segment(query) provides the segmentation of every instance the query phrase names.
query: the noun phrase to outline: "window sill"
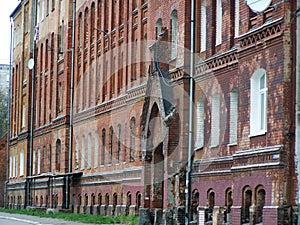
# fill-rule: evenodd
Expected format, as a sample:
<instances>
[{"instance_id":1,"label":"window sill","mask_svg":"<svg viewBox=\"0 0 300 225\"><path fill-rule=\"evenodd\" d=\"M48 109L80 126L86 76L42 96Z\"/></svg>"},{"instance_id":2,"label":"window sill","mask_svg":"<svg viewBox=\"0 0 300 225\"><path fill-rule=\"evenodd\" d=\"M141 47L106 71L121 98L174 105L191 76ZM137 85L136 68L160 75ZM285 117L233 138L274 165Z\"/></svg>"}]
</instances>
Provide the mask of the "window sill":
<instances>
[{"instance_id":1,"label":"window sill","mask_svg":"<svg viewBox=\"0 0 300 225\"><path fill-rule=\"evenodd\" d=\"M229 147L236 146L237 144L237 142L233 143L230 143L226 145Z\"/></svg>"},{"instance_id":2,"label":"window sill","mask_svg":"<svg viewBox=\"0 0 300 225\"><path fill-rule=\"evenodd\" d=\"M267 132L266 130L260 130L262 131L258 131L254 133L252 133L247 137L252 138L253 137L265 135Z\"/></svg>"}]
</instances>

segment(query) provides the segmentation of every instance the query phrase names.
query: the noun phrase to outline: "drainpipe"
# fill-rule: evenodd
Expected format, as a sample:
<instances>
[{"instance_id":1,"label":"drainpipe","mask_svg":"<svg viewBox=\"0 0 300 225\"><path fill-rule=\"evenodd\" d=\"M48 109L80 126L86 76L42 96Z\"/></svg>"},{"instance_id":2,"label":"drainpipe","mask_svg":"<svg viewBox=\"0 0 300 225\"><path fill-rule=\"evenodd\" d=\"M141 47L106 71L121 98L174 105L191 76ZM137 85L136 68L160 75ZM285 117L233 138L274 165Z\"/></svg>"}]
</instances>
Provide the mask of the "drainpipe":
<instances>
[{"instance_id":1,"label":"drainpipe","mask_svg":"<svg viewBox=\"0 0 300 225\"><path fill-rule=\"evenodd\" d=\"M300 0L297 0L297 9L295 14L296 18L296 97L296 101L295 110L296 108L295 114L296 118L295 119L296 123L296 127L295 136L296 134L295 143L295 147L297 162L297 195L298 215L298 220L297 224L300 225L300 164L299 166L300 160Z\"/></svg>"},{"instance_id":2,"label":"drainpipe","mask_svg":"<svg viewBox=\"0 0 300 225\"><path fill-rule=\"evenodd\" d=\"M29 154L29 161L28 176L32 176L33 152L33 137L34 121L35 93L34 94L35 86L35 64L32 69L31 70L31 99L30 120L30 133ZM36 56L35 51L36 45L35 34L35 30L37 23L37 0L34 0L32 8L34 13L33 18L32 35L32 50L31 48L32 55L32 59L34 60L34 64L35 63ZM26 181L27 183L26 188L27 194L26 192L27 198L27 205L31 205L31 200L30 191L31 193L30 182L31 182L28 178Z\"/></svg>"},{"instance_id":3,"label":"drainpipe","mask_svg":"<svg viewBox=\"0 0 300 225\"><path fill-rule=\"evenodd\" d=\"M73 0L73 12L72 31L72 44L71 49L72 53L71 64L71 74L70 93L70 117L69 146L69 151L68 168L68 172L71 173L72 171L72 163L73 143L73 105L74 85L74 79L75 49L75 39L76 19L76 0ZM70 180L69 176L66 176L66 208L69 208L70 196Z\"/></svg>"},{"instance_id":4,"label":"drainpipe","mask_svg":"<svg viewBox=\"0 0 300 225\"><path fill-rule=\"evenodd\" d=\"M7 103L8 105L8 111L7 116L8 114L7 134L7 145L6 158L5 158L7 163L6 164L7 168L6 169L6 180L4 190L4 208L7 208L6 203L7 205L7 185L9 181L9 174L10 164L9 160L10 140L10 130L11 120L10 122L11 114L11 98L10 100L11 94L11 85L12 67L12 59L13 41L12 37L13 35L13 20L11 16L10 20L11 18L10 45L10 61L9 66L10 64L9 75L9 80L7 93L8 95Z\"/></svg>"},{"instance_id":5,"label":"drainpipe","mask_svg":"<svg viewBox=\"0 0 300 225\"><path fill-rule=\"evenodd\" d=\"M185 210L185 224L188 225L191 219L190 206L190 199L191 179L191 175L190 177L192 160L193 144L193 116L194 84L194 51L195 33L194 35L195 27L195 0L191 0L191 15L190 28L191 32L190 41L190 81L189 102L189 123L188 144L188 153L186 177L185 196L186 203Z\"/></svg>"}]
</instances>

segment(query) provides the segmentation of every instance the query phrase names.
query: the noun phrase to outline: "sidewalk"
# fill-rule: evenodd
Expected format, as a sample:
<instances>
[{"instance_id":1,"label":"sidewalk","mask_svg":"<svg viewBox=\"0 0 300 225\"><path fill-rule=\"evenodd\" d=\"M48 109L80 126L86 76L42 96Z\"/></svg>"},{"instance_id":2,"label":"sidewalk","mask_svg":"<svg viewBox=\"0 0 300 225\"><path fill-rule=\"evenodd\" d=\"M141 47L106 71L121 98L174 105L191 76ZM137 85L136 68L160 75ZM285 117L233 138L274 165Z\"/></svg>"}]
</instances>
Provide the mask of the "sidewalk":
<instances>
[{"instance_id":1,"label":"sidewalk","mask_svg":"<svg viewBox=\"0 0 300 225\"><path fill-rule=\"evenodd\" d=\"M0 218L4 219L11 220L13 225L13 221L23 222L27 224L40 225L95 225L93 224L83 223L71 221L61 220L63 219L49 218L42 218L37 216L33 216L20 214L16 214L6 213L0 212Z\"/></svg>"}]
</instances>

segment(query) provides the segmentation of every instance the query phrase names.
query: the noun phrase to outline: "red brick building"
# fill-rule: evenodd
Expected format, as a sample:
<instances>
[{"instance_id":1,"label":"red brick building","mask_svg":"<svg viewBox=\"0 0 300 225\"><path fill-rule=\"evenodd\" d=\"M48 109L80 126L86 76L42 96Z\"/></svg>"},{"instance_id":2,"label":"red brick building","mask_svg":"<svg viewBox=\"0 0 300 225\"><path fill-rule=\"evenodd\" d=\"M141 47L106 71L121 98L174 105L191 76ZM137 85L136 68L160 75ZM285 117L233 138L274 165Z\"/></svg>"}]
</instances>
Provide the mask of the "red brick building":
<instances>
[{"instance_id":1,"label":"red brick building","mask_svg":"<svg viewBox=\"0 0 300 225\"><path fill-rule=\"evenodd\" d=\"M189 220L216 224L259 224L293 224L296 203L297 181L295 171L295 108L296 50L296 2L275 0L258 2L237 0L226 1L218 0L189 1L183 0L159 1L145 0L123 1L93 0L61 1L38 0L34 1L22 1L12 14L15 30L13 72L11 86L11 135L9 155L10 165L7 198L9 206L15 208L29 206L48 208L69 209L76 213L84 213L113 215L128 214L140 214L140 224L151 222L158 225L162 220L172 224L185 222L185 212L190 214Z\"/></svg>"}]
</instances>

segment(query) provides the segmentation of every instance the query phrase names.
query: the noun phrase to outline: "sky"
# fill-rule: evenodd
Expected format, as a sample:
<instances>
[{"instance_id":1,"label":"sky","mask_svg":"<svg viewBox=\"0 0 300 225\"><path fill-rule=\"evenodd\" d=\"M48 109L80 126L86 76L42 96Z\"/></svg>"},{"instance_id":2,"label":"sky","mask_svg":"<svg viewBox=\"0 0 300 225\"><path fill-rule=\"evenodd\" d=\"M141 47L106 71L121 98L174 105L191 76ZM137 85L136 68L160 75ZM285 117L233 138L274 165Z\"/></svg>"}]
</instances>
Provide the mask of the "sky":
<instances>
[{"instance_id":1,"label":"sky","mask_svg":"<svg viewBox=\"0 0 300 225\"><path fill-rule=\"evenodd\" d=\"M10 60L10 42L11 28L10 15L18 5L21 2L18 0L0 0L0 64L9 64Z\"/></svg>"}]
</instances>

